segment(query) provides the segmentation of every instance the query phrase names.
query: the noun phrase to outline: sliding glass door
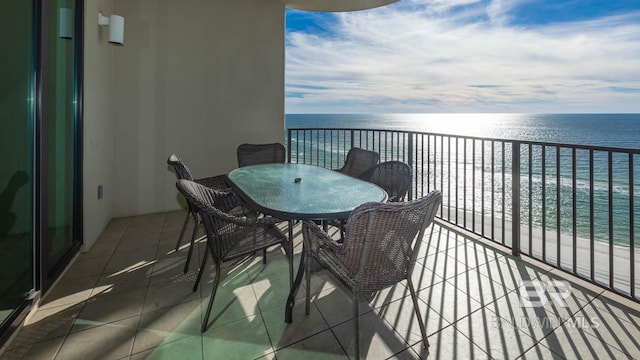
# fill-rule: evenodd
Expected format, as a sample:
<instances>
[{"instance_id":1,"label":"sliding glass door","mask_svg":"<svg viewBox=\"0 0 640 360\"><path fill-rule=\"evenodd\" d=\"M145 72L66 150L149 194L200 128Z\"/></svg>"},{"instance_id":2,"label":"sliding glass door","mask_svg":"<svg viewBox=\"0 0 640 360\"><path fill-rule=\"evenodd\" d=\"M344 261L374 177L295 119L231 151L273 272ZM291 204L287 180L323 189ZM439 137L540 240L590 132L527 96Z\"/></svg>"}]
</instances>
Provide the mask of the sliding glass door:
<instances>
[{"instance_id":1,"label":"sliding glass door","mask_svg":"<svg viewBox=\"0 0 640 360\"><path fill-rule=\"evenodd\" d=\"M79 249L81 242L81 125L82 24L83 0L0 0L0 30L3 35L3 44L0 54L0 152L2 159L0 169L0 345L23 318L31 304L32 294L44 295Z\"/></svg>"},{"instance_id":2,"label":"sliding glass door","mask_svg":"<svg viewBox=\"0 0 640 360\"><path fill-rule=\"evenodd\" d=\"M43 206L42 260L43 264L43 290L47 289L51 282L66 264L65 258L72 256L79 245L74 235L76 204L75 189L81 188L75 173L79 160L77 152L78 137L76 136L77 120L76 96L77 90L77 37L75 33L74 15L76 11L76 0L50 0L43 8L46 29L43 33L42 56L43 79L42 118L40 122L42 136L40 165L44 187Z\"/></svg>"},{"instance_id":3,"label":"sliding glass door","mask_svg":"<svg viewBox=\"0 0 640 360\"><path fill-rule=\"evenodd\" d=\"M34 151L34 79L35 55L34 38L35 34L34 7L32 1L18 0L1 0L0 5L0 33L4 34L3 39L3 49L0 53L0 124L0 152L2 159L0 169L0 320L4 321L21 306L34 287L34 199Z\"/></svg>"}]
</instances>

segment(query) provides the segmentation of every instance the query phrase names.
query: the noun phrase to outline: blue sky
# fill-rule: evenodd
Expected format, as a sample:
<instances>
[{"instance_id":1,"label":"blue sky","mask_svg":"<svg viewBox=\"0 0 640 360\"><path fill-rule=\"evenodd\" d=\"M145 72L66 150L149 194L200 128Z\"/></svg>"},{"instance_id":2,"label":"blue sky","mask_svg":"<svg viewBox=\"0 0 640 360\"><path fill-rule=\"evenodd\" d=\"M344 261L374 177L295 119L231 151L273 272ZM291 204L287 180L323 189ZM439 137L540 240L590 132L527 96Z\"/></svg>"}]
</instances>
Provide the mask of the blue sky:
<instances>
[{"instance_id":1,"label":"blue sky","mask_svg":"<svg viewBox=\"0 0 640 360\"><path fill-rule=\"evenodd\" d=\"M388 6L363 11L343 13L322 13L286 10L286 113L450 113L455 112L558 113L640 113L640 0L401 0Z\"/></svg>"}]
</instances>

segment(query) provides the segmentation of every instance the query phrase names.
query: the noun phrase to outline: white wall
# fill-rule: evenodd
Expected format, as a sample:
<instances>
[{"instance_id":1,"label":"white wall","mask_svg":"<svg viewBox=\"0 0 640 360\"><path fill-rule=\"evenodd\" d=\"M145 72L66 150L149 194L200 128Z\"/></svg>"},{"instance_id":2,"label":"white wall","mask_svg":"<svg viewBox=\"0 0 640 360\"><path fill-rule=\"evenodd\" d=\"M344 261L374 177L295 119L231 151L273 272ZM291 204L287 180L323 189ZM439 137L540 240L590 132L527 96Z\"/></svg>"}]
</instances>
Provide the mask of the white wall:
<instances>
[{"instance_id":1,"label":"white wall","mask_svg":"<svg viewBox=\"0 0 640 360\"><path fill-rule=\"evenodd\" d=\"M125 17L125 46L115 50L115 178L111 188L104 191L114 196L114 217L165 211L180 208L179 196L175 187L175 174L169 171L166 160L171 153L178 154L198 178L227 172L236 167L236 146L244 142L282 142L284 126L284 3L276 0L115 0L115 13Z\"/></svg>"},{"instance_id":2,"label":"white wall","mask_svg":"<svg viewBox=\"0 0 640 360\"><path fill-rule=\"evenodd\" d=\"M284 120L284 4L279 0L87 0L85 16L84 161L84 226L85 248L90 248L111 218L180 209L182 203L175 187L175 176L165 163L171 153L177 153L190 168L196 178L226 173L237 166L235 148L242 143L283 142ZM97 11L125 16L125 44L122 48L109 45L106 40L107 29L97 27ZM97 185L104 185L104 199L97 200Z\"/></svg>"},{"instance_id":3,"label":"white wall","mask_svg":"<svg viewBox=\"0 0 640 360\"><path fill-rule=\"evenodd\" d=\"M84 179L83 198L84 205L83 214L84 249L90 248L112 217L115 191L114 181L115 177L114 146L115 117L114 60L114 47L108 44L105 30L98 27L97 22L97 15L99 11L110 15L113 10L113 0L87 0L85 4L84 73L84 124L83 144L84 148L83 167L83 175ZM97 197L97 185L103 185L105 189L104 198L100 200Z\"/></svg>"}]
</instances>

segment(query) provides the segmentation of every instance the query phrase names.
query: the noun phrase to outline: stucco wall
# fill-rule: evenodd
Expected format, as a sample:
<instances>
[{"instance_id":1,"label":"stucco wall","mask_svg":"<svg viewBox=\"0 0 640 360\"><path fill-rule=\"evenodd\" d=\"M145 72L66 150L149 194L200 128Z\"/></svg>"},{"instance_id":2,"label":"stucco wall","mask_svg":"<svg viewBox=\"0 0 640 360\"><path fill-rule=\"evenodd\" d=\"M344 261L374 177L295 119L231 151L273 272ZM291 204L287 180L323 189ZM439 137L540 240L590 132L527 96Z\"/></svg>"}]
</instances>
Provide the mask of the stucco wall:
<instances>
[{"instance_id":1,"label":"stucco wall","mask_svg":"<svg viewBox=\"0 0 640 360\"><path fill-rule=\"evenodd\" d=\"M284 6L280 0L88 0L86 13L85 84L85 197L85 243L92 243L111 218L179 209L182 203L175 187L175 176L165 162L171 153L177 153L190 168L196 178L225 173L236 167L236 146L244 142L282 142L284 125ZM105 41L106 31L98 29L96 17L98 8L108 15L114 13L125 17L125 45L116 48ZM101 183L104 187L104 199L97 200L97 187ZM113 10L106 7L113 1Z\"/></svg>"},{"instance_id":2,"label":"stucco wall","mask_svg":"<svg viewBox=\"0 0 640 360\"><path fill-rule=\"evenodd\" d=\"M83 144L84 148L83 161L83 200L84 204L83 217L84 247L89 249L113 216L113 205L115 201L115 161L114 144L115 118L114 57L116 48L108 44L106 31L97 27L97 12L111 14L113 10L113 0L89 0L85 2L84 47L84 124ZM97 186L102 184L105 190L103 199L97 199Z\"/></svg>"},{"instance_id":3,"label":"stucco wall","mask_svg":"<svg viewBox=\"0 0 640 360\"><path fill-rule=\"evenodd\" d=\"M178 209L180 205L175 183L175 175L167 169L166 160L171 153L178 154L198 178L228 172L236 166L236 146L243 142L260 142L283 141L284 115L284 4L277 0L137 0L115 0L116 12L125 17L125 46L116 50L115 65L116 112L115 147L116 168L114 217Z\"/></svg>"}]
</instances>

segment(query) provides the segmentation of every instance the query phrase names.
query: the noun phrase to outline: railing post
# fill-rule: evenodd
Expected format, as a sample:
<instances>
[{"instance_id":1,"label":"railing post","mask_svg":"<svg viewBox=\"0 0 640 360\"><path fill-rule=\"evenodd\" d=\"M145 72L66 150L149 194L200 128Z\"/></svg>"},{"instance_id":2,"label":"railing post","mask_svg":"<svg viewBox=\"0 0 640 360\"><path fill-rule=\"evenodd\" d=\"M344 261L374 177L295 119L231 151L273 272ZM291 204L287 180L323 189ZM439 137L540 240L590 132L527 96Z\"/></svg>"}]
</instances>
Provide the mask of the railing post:
<instances>
[{"instance_id":1,"label":"railing post","mask_svg":"<svg viewBox=\"0 0 640 360\"><path fill-rule=\"evenodd\" d=\"M351 129L350 132L350 147L348 148L352 148L355 147L355 143L354 145L355 140L354 129Z\"/></svg>"},{"instance_id":2,"label":"railing post","mask_svg":"<svg viewBox=\"0 0 640 360\"><path fill-rule=\"evenodd\" d=\"M515 256L520 256L520 190L521 192L520 183L520 142L514 141L512 144L512 227L512 254Z\"/></svg>"},{"instance_id":3,"label":"railing post","mask_svg":"<svg viewBox=\"0 0 640 360\"><path fill-rule=\"evenodd\" d=\"M292 158L291 154L292 146L291 142L292 140L292 131L291 129L287 129L287 153L288 163L291 163Z\"/></svg>"},{"instance_id":4,"label":"railing post","mask_svg":"<svg viewBox=\"0 0 640 360\"><path fill-rule=\"evenodd\" d=\"M414 150L414 138L415 134L411 132L408 133L408 137L407 152L408 150L407 158L408 164L413 171L413 176L415 179L417 172L417 166L414 170L414 156L413 158ZM407 191L409 201L413 200L414 196L413 195L413 178L411 184L410 182L408 193Z\"/></svg>"}]
</instances>

